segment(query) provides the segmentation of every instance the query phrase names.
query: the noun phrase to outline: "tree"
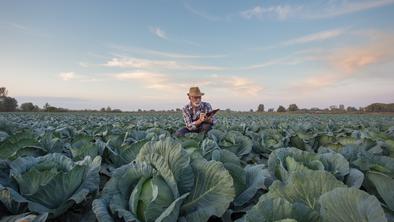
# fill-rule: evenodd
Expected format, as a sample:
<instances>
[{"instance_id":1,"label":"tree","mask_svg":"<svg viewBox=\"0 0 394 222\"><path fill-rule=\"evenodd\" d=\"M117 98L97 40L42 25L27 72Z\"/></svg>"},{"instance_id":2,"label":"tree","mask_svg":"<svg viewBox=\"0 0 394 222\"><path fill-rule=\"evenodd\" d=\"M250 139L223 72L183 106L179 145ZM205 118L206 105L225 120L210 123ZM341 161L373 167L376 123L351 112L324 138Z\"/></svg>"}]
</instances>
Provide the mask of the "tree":
<instances>
[{"instance_id":1,"label":"tree","mask_svg":"<svg viewBox=\"0 0 394 222\"><path fill-rule=\"evenodd\" d=\"M295 104L290 104L288 108L288 111L293 112L293 111L297 111L298 109L297 105Z\"/></svg>"},{"instance_id":2,"label":"tree","mask_svg":"<svg viewBox=\"0 0 394 222\"><path fill-rule=\"evenodd\" d=\"M286 112L286 109L281 105L280 105L277 110L277 112Z\"/></svg>"},{"instance_id":3,"label":"tree","mask_svg":"<svg viewBox=\"0 0 394 222\"><path fill-rule=\"evenodd\" d=\"M44 111L49 112L65 112L69 111L68 109L59 107L52 106L47 103L43 106Z\"/></svg>"},{"instance_id":4,"label":"tree","mask_svg":"<svg viewBox=\"0 0 394 222\"><path fill-rule=\"evenodd\" d=\"M0 97L7 97L8 93L8 89L7 91L6 87L0 87Z\"/></svg>"},{"instance_id":5,"label":"tree","mask_svg":"<svg viewBox=\"0 0 394 222\"><path fill-rule=\"evenodd\" d=\"M106 110L104 107L100 109L100 112L105 112Z\"/></svg>"},{"instance_id":6,"label":"tree","mask_svg":"<svg viewBox=\"0 0 394 222\"><path fill-rule=\"evenodd\" d=\"M264 104L259 104L257 110L257 112L264 112Z\"/></svg>"},{"instance_id":7,"label":"tree","mask_svg":"<svg viewBox=\"0 0 394 222\"><path fill-rule=\"evenodd\" d=\"M274 112L274 108L270 108L269 107L268 112Z\"/></svg>"},{"instance_id":8,"label":"tree","mask_svg":"<svg viewBox=\"0 0 394 222\"><path fill-rule=\"evenodd\" d=\"M348 107L347 108L348 113L349 112L354 112L358 110L354 107L350 106Z\"/></svg>"},{"instance_id":9,"label":"tree","mask_svg":"<svg viewBox=\"0 0 394 222\"><path fill-rule=\"evenodd\" d=\"M394 103L389 104L379 103L375 103L368 105L365 109L366 112L394 112Z\"/></svg>"},{"instance_id":10,"label":"tree","mask_svg":"<svg viewBox=\"0 0 394 222\"><path fill-rule=\"evenodd\" d=\"M6 87L0 87L0 111L7 112L17 111L16 110L17 106L17 100L14 98L6 96L8 95L8 89L7 91Z\"/></svg>"},{"instance_id":11,"label":"tree","mask_svg":"<svg viewBox=\"0 0 394 222\"><path fill-rule=\"evenodd\" d=\"M25 112L29 112L34 111L35 107L33 104L34 103L28 102L26 103L21 104L20 109L21 107L21 110Z\"/></svg>"},{"instance_id":12,"label":"tree","mask_svg":"<svg viewBox=\"0 0 394 222\"><path fill-rule=\"evenodd\" d=\"M336 105L332 105L329 107L331 111L334 111L338 109Z\"/></svg>"},{"instance_id":13,"label":"tree","mask_svg":"<svg viewBox=\"0 0 394 222\"><path fill-rule=\"evenodd\" d=\"M111 107L108 106L106 109L106 112L111 112Z\"/></svg>"},{"instance_id":14,"label":"tree","mask_svg":"<svg viewBox=\"0 0 394 222\"><path fill-rule=\"evenodd\" d=\"M56 112L57 110L57 108L52 106L48 107L47 111L50 112Z\"/></svg>"},{"instance_id":15,"label":"tree","mask_svg":"<svg viewBox=\"0 0 394 222\"><path fill-rule=\"evenodd\" d=\"M46 103L43 107L44 111L48 111L49 106L50 107L49 103Z\"/></svg>"},{"instance_id":16,"label":"tree","mask_svg":"<svg viewBox=\"0 0 394 222\"><path fill-rule=\"evenodd\" d=\"M16 111L17 105L17 100L15 98L9 97L0 97L0 111L5 112L11 112Z\"/></svg>"}]
</instances>

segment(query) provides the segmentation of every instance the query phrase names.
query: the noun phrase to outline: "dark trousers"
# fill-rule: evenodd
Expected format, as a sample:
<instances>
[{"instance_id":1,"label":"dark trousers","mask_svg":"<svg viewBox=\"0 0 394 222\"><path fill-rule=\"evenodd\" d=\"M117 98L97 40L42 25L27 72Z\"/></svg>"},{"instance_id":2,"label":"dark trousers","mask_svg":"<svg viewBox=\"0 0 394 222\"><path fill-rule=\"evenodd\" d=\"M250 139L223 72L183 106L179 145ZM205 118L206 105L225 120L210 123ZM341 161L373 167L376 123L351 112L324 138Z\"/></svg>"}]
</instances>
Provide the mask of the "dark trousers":
<instances>
[{"instance_id":1,"label":"dark trousers","mask_svg":"<svg viewBox=\"0 0 394 222\"><path fill-rule=\"evenodd\" d=\"M189 130L189 129L185 127L180 129L177 131L176 131L175 135L178 136L185 136L186 133L194 132L197 133L202 133L200 132L206 133L210 130L212 129L212 124L208 123L203 123L195 130Z\"/></svg>"}]
</instances>

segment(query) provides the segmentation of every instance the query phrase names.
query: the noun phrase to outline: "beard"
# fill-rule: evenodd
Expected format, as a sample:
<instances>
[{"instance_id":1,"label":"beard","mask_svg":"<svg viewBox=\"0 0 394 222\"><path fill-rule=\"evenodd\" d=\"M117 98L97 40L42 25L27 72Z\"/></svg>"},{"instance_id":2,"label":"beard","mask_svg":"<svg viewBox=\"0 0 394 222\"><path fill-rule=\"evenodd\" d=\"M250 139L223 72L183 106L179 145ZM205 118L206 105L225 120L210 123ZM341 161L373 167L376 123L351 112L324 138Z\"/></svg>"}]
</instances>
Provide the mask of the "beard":
<instances>
[{"instance_id":1,"label":"beard","mask_svg":"<svg viewBox=\"0 0 394 222\"><path fill-rule=\"evenodd\" d=\"M193 106L198 107L201 103L202 102L192 102Z\"/></svg>"}]
</instances>

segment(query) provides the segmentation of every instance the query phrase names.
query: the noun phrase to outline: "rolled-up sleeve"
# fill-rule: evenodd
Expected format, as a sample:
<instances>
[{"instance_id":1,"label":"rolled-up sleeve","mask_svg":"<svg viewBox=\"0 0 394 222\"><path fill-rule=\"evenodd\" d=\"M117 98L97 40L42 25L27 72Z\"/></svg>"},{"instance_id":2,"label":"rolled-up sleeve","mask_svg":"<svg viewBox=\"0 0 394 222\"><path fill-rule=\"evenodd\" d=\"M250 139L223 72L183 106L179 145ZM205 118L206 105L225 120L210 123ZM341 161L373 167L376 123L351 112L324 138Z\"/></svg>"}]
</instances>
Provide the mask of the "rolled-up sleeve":
<instances>
[{"instance_id":1,"label":"rolled-up sleeve","mask_svg":"<svg viewBox=\"0 0 394 222\"><path fill-rule=\"evenodd\" d=\"M195 130L196 128L195 122L193 122L191 113L190 113L186 107L184 107L182 111L183 112L183 116L186 127L187 128L190 130Z\"/></svg>"}]
</instances>

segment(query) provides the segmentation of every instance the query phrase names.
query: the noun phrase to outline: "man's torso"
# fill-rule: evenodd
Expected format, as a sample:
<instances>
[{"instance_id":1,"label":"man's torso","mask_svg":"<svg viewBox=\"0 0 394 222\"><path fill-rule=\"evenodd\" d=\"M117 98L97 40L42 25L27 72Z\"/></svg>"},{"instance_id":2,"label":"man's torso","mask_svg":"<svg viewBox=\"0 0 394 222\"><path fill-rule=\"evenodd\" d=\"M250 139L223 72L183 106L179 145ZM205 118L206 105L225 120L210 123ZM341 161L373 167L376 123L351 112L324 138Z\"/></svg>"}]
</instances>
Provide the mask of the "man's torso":
<instances>
[{"instance_id":1,"label":"man's torso","mask_svg":"<svg viewBox=\"0 0 394 222\"><path fill-rule=\"evenodd\" d=\"M191 104L189 103L184 106L184 108L192 117L192 121L199 119L200 114L203 113L209 113L207 112L211 111L211 105L207 102L201 102L201 103L198 107L194 108L193 108Z\"/></svg>"}]
</instances>

